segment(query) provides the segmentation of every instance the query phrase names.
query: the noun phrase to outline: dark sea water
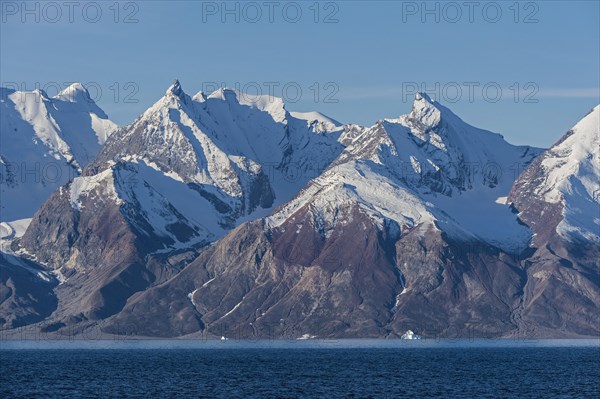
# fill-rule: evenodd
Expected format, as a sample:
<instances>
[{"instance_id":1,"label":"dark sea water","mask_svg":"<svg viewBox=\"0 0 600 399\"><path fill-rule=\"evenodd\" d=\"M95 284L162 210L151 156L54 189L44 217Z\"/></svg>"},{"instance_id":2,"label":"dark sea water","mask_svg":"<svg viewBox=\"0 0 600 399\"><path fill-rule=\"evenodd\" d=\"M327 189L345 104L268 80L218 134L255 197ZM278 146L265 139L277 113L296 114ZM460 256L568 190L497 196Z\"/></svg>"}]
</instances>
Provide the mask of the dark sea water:
<instances>
[{"instance_id":1,"label":"dark sea water","mask_svg":"<svg viewBox=\"0 0 600 399\"><path fill-rule=\"evenodd\" d=\"M18 349L4 342L0 351L0 398L28 397L79 398L163 398L420 398L600 398L600 347L596 345L442 345L438 344L380 345L315 344L293 345L259 345L232 343L203 345L146 345L142 343L97 346L49 345L44 349Z\"/></svg>"}]
</instances>

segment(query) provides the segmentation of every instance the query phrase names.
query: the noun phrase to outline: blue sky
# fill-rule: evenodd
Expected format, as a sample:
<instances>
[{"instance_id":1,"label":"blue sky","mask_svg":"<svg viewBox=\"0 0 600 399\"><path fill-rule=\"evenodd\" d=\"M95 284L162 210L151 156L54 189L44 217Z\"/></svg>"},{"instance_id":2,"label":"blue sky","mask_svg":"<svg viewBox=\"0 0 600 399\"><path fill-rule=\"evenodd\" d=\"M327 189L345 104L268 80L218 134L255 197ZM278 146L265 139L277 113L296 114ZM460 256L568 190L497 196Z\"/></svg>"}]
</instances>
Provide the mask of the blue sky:
<instances>
[{"instance_id":1,"label":"blue sky","mask_svg":"<svg viewBox=\"0 0 600 399\"><path fill-rule=\"evenodd\" d=\"M5 86L19 85L30 91L38 85L55 95L57 86L76 81L93 86L90 91L102 108L119 124L127 124L159 98L176 77L189 94L218 85L243 88L252 93L274 94L286 98L288 111L318 110L338 120L369 125L384 117L395 117L409 111L414 88L421 87L471 124L503 134L511 143L549 146L600 100L600 10L598 1L491 2L482 1L466 7L465 2L395 2L391 1L291 2L227 2L157 1L121 2L77 2L71 10L62 3L31 2L25 10L20 2L3 2L0 30L0 82Z\"/></svg>"}]
</instances>

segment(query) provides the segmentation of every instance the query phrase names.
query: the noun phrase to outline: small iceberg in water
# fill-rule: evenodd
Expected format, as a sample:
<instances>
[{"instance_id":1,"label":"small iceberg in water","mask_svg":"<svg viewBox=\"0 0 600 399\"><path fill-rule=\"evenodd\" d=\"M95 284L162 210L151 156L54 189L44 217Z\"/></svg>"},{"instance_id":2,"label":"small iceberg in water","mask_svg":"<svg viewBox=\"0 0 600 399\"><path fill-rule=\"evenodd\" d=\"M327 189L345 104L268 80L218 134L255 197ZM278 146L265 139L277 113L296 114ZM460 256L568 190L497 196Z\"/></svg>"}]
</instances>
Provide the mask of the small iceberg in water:
<instances>
[{"instance_id":1,"label":"small iceberg in water","mask_svg":"<svg viewBox=\"0 0 600 399\"><path fill-rule=\"evenodd\" d=\"M421 338L421 336L417 334L416 334L411 330L407 330L401 337L401 339L406 340L420 340Z\"/></svg>"},{"instance_id":2,"label":"small iceberg in water","mask_svg":"<svg viewBox=\"0 0 600 399\"><path fill-rule=\"evenodd\" d=\"M316 337L315 335L311 335L307 333L308 334L303 334L302 336L297 338L297 340L305 340L317 338Z\"/></svg>"}]
</instances>

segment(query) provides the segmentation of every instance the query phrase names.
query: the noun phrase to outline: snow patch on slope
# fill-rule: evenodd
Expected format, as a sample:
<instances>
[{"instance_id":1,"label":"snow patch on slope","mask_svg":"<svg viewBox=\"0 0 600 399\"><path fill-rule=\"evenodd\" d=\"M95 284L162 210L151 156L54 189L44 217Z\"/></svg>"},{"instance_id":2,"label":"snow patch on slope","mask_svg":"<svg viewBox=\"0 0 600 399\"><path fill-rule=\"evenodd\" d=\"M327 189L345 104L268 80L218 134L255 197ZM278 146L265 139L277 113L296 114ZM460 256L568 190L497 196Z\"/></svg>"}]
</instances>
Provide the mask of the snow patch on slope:
<instances>
[{"instance_id":1,"label":"snow patch on slope","mask_svg":"<svg viewBox=\"0 0 600 399\"><path fill-rule=\"evenodd\" d=\"M338 130L342 127L341 123L318 112L290 112L290 115L294 118L299 120L306 121L307 127L314 127L315 131L320 132L330 132Z\"/></svg>"},{"instance_id":2,"label":"snow patch on slope","mask_svg":"<svg viewBox=\"0 0 600 399\"><path fill-rule=\"evenodd\" d=\"M338 220L339 210L347 206L358 206L370 216L382 227L385 219L395 220L402 226L412 227L421 223L435 220L419 198L409 192L381 173L381 170L375 171L367 164L362 162L351 162L335 166L314 180L293 200L287 204L276 213L267 219L267 225L272 228L280 226L306 205L310 203L310 208L320 222L326 236L336 226L337 222L344 222Z\"/></svg>"},{"instance_id":3,"label":"snow patch on slope","mask_svg":"<svg viewBox=\"0 0 600 399\"><path fill-rule=\"evenodd\" d=\"M22 237L32 220L32 218L23 219L9 222L0 222L0 239L5 240L13 239Z\"/></svg>"},{"instance_id":4,"label":"snow patch on slope","mask_svg":"<svg viewBox=\"0 0 600 399\"><path fill-rule=\"evenodd\" d=\"M98 198L102 200L110 200L119 206L123 203L117 194L114 183L114 175L112 169L107 169L95 175L78 177L73 180L69 187L69 192L71 204L74 209L81 210L82 206L80 199L83 196L88 197L94 190L96 193Z\"/></svg>"}]
</instances>

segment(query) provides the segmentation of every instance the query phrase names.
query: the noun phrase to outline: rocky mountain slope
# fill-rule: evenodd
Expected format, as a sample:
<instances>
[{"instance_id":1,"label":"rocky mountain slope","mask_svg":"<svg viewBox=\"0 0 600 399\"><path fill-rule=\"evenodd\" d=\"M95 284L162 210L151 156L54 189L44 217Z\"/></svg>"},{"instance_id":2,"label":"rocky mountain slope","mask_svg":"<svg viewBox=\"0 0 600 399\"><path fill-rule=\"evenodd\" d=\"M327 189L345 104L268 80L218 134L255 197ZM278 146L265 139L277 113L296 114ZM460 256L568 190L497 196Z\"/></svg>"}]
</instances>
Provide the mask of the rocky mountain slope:
<instances>
[{"instance_id":1,"label":"rocky mountain slope","mask_svg":"<svg viewBox=\"0 0 600 399\"><path fill-rule=\"evenodd\" d=\"M132 299L110 323L107 331L163 336L191 333L204 329L216 335L241 329L250 336L398 337L408 328L430 335L455 333L502 336L519 330L513 315L525 277L518 257L527 247L530 233L506 204L497 199L507 196L515 176L508 171L517 164L528 164L540 151L534 148L511 146L498 135L469 126L446 108L420 94L415 100L411 113L396 119L382 121L353 138L341 154L323 174L309 182L297 196L266 218L241 226L207 249L178 275Z\"/></svg>"},{"instance_id":2,"label":"rocky mountain slope","mask_svg":"<svg viewBox=\"0 0 600 399\"><path fill-rule=\"evenodd\" d=\"M98 325L105 334L165 337L192 336L286 338L311 337L400 337L408 328L426 337L590 336L600 334L597 320L599 283L594 274L597 251L597 171L598 122L594 112L575 126L558 144L546 151L507 143L502 136L470 126L445 107L423 94L416 95L411 112L398 118L381 120L370 128L340 124L318 113L289 113L279 98L250 96L229 90L189 97L176 81L158 101L130 125L114 132L80 176L56 191L37 213L21 239L13 241L4 267L14 273L22 262L29 262L29 275L40 281L36 296L49 295L49 307L22 305L31 310L16 318L13 313L20 302L8 289L18 278L3 283L5 298L0 307L5 328L32 323L43 330L81 332Z\"/></svg>"},{"instance_id":3,"label":"rocky mountain slope","mask_svg":"<svg viewBox=\"0 0 600 399\"><path fill-rule=\"evenodd\" d=\"M255 97L229 90L220 90L207 96L201 93L190 98L176 81L157 102L132 123L111 135L95 160L86 167L82 175L55 192L35 216L26 232L13 249L35 260L54 272L62 280L67 280L56 292L75 292L85 287L85 298L76 297L82 308L76 310L77 317L97 319L118 312L131 295L161 281L177 271L173 261L160 266L160 271L152 270L153 259L166 259L196 252L245 220L267 214L273 207L290 199L306 181L318 174L320 165L326 166L343 150L343 138L362 128L355 126L342 126L322 116L314 120L302 119L306 115L288 113L280 99L269 97Z\"/></svg>"},{"instance_id":4,"label":"rocky mountain slope","mask_svg":"<svg viewBox=\"0 0 600 399\"><path fill-rule=\"evenodd\" d=\"M600 281L600 106L596 106L554 145L537 158L520 176L515 183L508 199L517 211L520 219L531 228L533 235L531 245L532 254L526 259L527 282L519 311L520 317L527 317L525 328L529 331L539 326L551 331L586 326L591 331L597 331L600 325L600 294L598 290Z\"/></svg>"},{"instance_id":5,"label":"rocky mountain slope","mask_svg":"<svg viewBox=\"0 0 600 399\"><path fill-rule=\"evenodd\" d=\"M40 265L11 253L9 244L23 234L34 214L54 191L82 173L83 169L95 158L106 139L118 128L94 102L82 84L74 83L52 98L40 90L29 92L0 88L0 248L2 256L0 264L0 295L1 321L4 326L19 326L42 320L56 309L57 303L54 291L58 281Z\"/></svg>"}]
</instances>

